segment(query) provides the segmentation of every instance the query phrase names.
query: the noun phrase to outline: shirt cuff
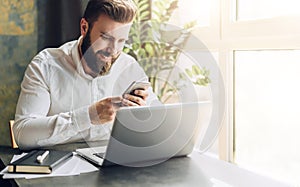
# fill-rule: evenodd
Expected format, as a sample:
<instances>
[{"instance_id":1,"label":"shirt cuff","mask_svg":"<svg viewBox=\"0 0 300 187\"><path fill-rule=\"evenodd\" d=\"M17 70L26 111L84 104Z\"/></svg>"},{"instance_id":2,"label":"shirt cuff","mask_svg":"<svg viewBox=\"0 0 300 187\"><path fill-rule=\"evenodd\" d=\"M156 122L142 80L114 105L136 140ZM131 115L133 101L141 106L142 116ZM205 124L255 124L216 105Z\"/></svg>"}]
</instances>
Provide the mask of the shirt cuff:
<instances>
[{"instance_id":1,"label":"shirt cuff","mask_svg":"<svg viewBox=\"0 0 300 187\"><path fill-rule=\"evenodd\" d=\"M82 131L90 128L91 127L91 123L88 110L88 106L84 107L77 109L72 112L72 118L73 124L77 127L79 131Z\"/></svg>"}]
</instances>

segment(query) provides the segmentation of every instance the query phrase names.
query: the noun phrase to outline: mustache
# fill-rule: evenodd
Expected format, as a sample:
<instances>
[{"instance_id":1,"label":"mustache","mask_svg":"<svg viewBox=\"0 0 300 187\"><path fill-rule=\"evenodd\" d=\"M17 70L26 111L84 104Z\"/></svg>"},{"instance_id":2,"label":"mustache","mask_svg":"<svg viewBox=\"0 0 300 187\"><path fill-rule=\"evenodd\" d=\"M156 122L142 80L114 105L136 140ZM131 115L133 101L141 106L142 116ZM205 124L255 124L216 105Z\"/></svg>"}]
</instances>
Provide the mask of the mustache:
<instances>
[{"instance_id":1,"label":"mustache","mask_svg":"<svg viewBox=\"0 0 300 187\"><path fill-rule=\"evenodd\" d=\"M94 52L94 51L90 46L85 52L83 55L83 57L85 60L90 69L96 74L101 76L104 75L108 74L112 66L116 60L117 60L121 53L121 51L118 52L114 54L112 54L112 52L105 50L99 50ZM101 55L107 58L111 58L106 60L109 60L107 61L102 61L99 56L100 55Z\"/></svg>"},{"instance_id":2,"label":"mustache","mask_svg":"<svg viewBox=\"0 0 300 187\"><path fill-rule=\"evenodd\" d=\"M112 57L112 59L113 59L117 58L120 54L120 52L115 54L113 54L110 52L105 51L101 50L99 50L94 54L98 55L99 55L99 54L104 56L107 57Z\"/></svg>"},{"instance_id":3,"label":"mustache","mask_svg":"<svg viewBox=\"0 0 300 187\"><path fill-rule=\"evenodd\" d=\"M106 57L111 57L111 60L107 62L103 62L99 60L101 59L97 59L98 63L95 64L98 64L99 75L104 75L108 74L112 66L119 56L120 56L121 52L114 54L109 53L111 52L103 51L98 51L97 50L96 55L100 54ZM99 63L100 61L100 65Z\"/></svg>"},{"instance_id":4,"label":"mustache","mask_svg":"<svg viewBox=\"0 0 300 187\"><path fill-rule=\"evenodd\" d=\"M98 54L102 55L106 57L109 57L113 55L109 52L100 50L96 52L96 56Z\"/></svg>"}]
</instances>

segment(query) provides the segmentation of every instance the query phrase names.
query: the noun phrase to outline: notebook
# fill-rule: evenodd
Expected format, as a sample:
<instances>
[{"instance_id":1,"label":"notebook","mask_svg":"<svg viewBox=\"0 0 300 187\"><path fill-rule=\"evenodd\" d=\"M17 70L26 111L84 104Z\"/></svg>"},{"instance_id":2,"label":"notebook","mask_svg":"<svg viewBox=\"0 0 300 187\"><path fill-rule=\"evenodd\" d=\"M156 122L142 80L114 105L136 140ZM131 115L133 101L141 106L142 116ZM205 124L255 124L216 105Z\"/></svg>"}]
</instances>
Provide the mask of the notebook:
<instances>
[{"instance_id":1,"label":"notebook","mask_svg":"<svg viewBox=\"0 0 300 187\"><path fill-rule=\"evenodd\" d=\"M49 150L49 154L44 159L42 162L39 162L37 158L45 152L45 150L34 150L17 160L9 164L8 165L8 172L13 173L41 173L48 174L50 173L57 167L61 164L65 162L65 161L73 156L73 153L69 151L65 151Z\"/></svg>"},{"instance_id":2,"label":"notebook","mask_svg":"<svg viewBox=\"0 0 300 187\"><path fill-rule=\"evenodd\" d=\"M137 167L147 166L159 163L174 157L185 156L191 153L194 147L197 137L202 126L206 123L204 119L209 115L211 104L210 102L197 102L193 103L186 103L170 104L155 106L129 107L123 108L117 111L116 117L114 121L110 137L107 146L92 147L76 149L76 153L99 166L107 166L116 164L121 165Z\"/></svg>"}]
</instances>

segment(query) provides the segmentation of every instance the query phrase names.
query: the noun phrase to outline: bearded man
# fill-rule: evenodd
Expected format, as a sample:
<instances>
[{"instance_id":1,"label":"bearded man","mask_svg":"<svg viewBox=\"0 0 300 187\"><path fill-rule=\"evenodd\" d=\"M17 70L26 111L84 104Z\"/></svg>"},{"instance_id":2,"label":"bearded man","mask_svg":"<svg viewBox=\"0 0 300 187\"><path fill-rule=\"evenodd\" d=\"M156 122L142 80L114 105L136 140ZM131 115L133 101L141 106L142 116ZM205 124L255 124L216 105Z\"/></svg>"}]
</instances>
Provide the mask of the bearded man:
<instances>
[{"instance_id":1,"label":"bearded man","mask_svg":"<svg viewBox=\"0 0 300 187\"><path fill-rule=\"evenodd\" d=\"M113 121L120 106L139 106L148 105L158 101L151 87L146 90L136 90L133 95L129 94L122 96L128 85L134 81L148 81L148 78L143 70L133 58L122 52L125 43L128 38L130 28L136 12L136 6L132 0L89 0L80 24L81 35L78 40L66 43L58 48L48 48L36 55L28 66L23 79L15 116L14 133L16 141L20 149L29 149L72 142L104 140L109 137Z\"/></svg>"}]
</instances>

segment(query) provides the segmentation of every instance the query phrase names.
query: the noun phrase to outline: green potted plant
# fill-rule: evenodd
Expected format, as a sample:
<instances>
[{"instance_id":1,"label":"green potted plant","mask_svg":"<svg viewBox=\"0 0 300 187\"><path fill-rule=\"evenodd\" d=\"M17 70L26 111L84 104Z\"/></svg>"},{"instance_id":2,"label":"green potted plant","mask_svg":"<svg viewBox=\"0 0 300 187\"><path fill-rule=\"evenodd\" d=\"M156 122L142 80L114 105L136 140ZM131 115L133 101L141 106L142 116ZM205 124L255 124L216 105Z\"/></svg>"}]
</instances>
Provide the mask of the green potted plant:
<instances>
[{"instance_id":1,"label":"green potted plant","mask_svg":"<svg viewBox=\"0 0 300 187\"><path fill-rule=\"evenodd\" d=\"M184 81L188 79L192 80L193 84L204 86L207 86L210 82L209 73L206 69L202 69L195 65L190 68L186 68L183 72L176 70L179 56L182 54L182 49L190 34L191 30L195 27L196 23L195 21L185 24L183 28L173 26L167 23L171 17L173 13L178 7L178 0L157 0L153 1L149 0L135 0L138 7L138 10L136 18L131 28L130 33L129 44L126 44L124 48L124 52L129 54L135 58L145 71L149 77L153 90L157 95L160 100L164 103L168 102L170 98L176 94L184 85Z\"/></svg>"}]
</instances>

